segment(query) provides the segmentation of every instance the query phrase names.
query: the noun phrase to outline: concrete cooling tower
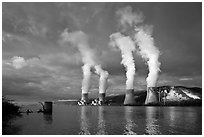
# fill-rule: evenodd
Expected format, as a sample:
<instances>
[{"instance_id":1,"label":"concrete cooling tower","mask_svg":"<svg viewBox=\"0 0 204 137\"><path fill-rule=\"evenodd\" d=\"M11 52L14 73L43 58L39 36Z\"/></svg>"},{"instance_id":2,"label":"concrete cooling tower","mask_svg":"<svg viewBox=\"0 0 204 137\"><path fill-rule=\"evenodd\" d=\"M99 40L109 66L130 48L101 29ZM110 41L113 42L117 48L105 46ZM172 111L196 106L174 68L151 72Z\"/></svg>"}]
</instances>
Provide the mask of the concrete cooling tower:
<instances>
[{"instance_id":1,"label":"concrete cooling tower","mask_svg":"<svg viewBox=\"0 0 204 137\"><path fill-rule=\"evenodd\" d=\"M155 105L159 103L158 101L157 88L158 87L148 87L147 90L147 94L145 102L146 105L151 104L155 104Z\"/></svg>"},{"instance_id":2,"label":"concrete cooling tower","mask_svg":"<svg viewBox=\"0 0 204 137\"><path fill-rule=\"evenodd\" d=\"M126 92L125 96L124 105L135 105L136 103L134 97L134 90L132 89L127 89Z\"/></svg>"}]
</instances>

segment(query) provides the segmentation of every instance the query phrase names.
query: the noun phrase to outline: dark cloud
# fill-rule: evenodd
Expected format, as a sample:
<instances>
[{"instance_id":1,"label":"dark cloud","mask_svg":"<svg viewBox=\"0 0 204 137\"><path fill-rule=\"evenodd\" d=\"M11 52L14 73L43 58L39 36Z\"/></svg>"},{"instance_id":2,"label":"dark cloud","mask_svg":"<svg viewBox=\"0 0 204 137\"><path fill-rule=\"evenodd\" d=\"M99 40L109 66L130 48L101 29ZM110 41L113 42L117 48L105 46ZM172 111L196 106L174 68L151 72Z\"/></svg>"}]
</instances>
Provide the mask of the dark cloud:
<instances>
[{"instance_id":1,"label":"dark cloud","mask_svg":"<svg viewBox=\"0 0 204 137\"><path fill-rule=\"evenodd\" d=\"M99 62L104 69L108 71L110 75L109 82L108 94L124 93L125 85L125 69L121 64L121 57L120 52L113 50L109 45L109 35L120 30L118 19L116 15L117 10L126 6L131 6L133 11L141 11L144 15L144 23L153 25L153 36L155 40L155 44L159 49L161 53L159 60L161 61L161 70L158 85L170 85L201 86L202 78L202 3L133 3L40 3L7 3L3 2L2 7L2 84L3 94L13 97L15 99L23 99L27 98L35 100L40 99L80 98L82 75L81 67L82 65L81 56L78 50L67 42L66 45L60 44L60 34L67 28L71 31L83 31L89 38L89 45L96 53ZM146 77L148 73L148 68L143 59L136 53L134 55L136 66L135 89L146 89ZM94 73L91 80L92 84L91 91L93 96L98 93L98 77ZM22 64L13 64L14 57L19 57L24 60L16 63ZM15 67L15 65L20 65L20 67Z\"/></svg>"}]
</instances>

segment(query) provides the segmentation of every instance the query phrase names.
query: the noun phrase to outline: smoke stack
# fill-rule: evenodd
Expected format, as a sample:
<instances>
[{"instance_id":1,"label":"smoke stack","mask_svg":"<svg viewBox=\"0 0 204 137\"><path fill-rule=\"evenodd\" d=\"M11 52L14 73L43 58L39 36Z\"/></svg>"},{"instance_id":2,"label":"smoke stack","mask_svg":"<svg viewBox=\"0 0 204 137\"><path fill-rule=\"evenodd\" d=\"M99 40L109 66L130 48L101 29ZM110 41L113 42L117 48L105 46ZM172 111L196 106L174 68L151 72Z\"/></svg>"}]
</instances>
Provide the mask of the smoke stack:
<instances>
[{"instance_id":1,"label":"smoke stack","mask_svg":"<svg viewBox=\"0 0 204 137\"><path fill-rule=\"evenodd\" d=\"M148 87L147 90L147 94L145 102L146 106L148 104L158 104L157 88L155 87Z\"/></svg>"},{"instance_id":2,"label":"smoke stack","mask_svg":"<svg viewBox=\"0 0 204 137\"><path fill-rule=\"evenodd\" d=\"M124 105L135 105L136 103L134 97L134 90L132 89L127 89L126 92L125 96Z\"/></svg>"},{"instance_id":3,"label":"smoke stack","mask_svg":"<svg viewBox=\"0 0 204 137\"><path fill-rule=\"evenodd\" d=\"M83 75L82 88L82 100L86 101L87 103L88 99L88 92L90 87L90 83L91 75L92 74L91 69L95 64L95 59L96 59L94 50L90 48L88 40L89 40L89 38L87 34L82 31L68 32L68 29L65 29L63 33L61 35L61 40L62 44L67 42L72 43L70 44L78 48L76 49L80 52L82 61L84 65L82 67ZM67 44L67 45L71 45L69 44Z\"/></svg>"},{"instance_id":4,"label":"smoke stack","mask_svg":"<svg viewBox=\"0 0 204 137\"><path fill-rule=\"evenodd\" d=\"M99 101L105 102L105 93L99 93Z\"/></svg>"},{"instance_id":5,"label":"smoke stack","mask_svg":"<svg viewBox=\"0 0 204 137\"><path fill-rule=\"evenodd\" d=\"M117 47L121 52L122 59L121 64L123 64L125 66L126 70L126 93L124 103L124 105L134 105L135 103L133 92L134 84L135 68L135 64L133 54L134 51L136 50L135 47L134 43L129 36L126 36L118 32L119 33L115 33L110 36L111 41L110 44L111 45L114 47Z\"/></svg>"},{"instance_id":6,"label":"smoke stack","mask_svg":"<svg viewBox=\"0 0 204 137\"><path fill-rule=\"evenodd\" d=\"M139 51L138 50L139 53L146 62L148 66L149 70L149 73L147 78L146 79L147 83L147 87L151 87L152 88L147 88L147 98L145 102L145 104L152 103L158 103L158 100L156 95L155 88L158 78L160 70L160 66L159 57L160 53L159 49L155 46L154 39L152 36L153 30L153 25L142 25L141 23L145 22L144 21L144 17L142 12L134 12L130 6L129 6L122 8L117 11L116 14L119 18L119 24L121 27L121 31L126 33L130 30L127 28L133 28L134 26L133 37L131 34L131 38L137 46ZM132 88L128 88L126 89L130 89Z\"/></svg>"},{"instance_id":7,"label":"smoke stack","mask_svg":"<svg viewBox=\"0 0 204 137\"><path fill-rule=\"evenodd\" d=\"M82 98L80 99L86 102L88 102L88 93L82 93Z\"/></svg>"},{"instance_id":8,"label":"smoke stack","mask_svg":"<svg viewBox=\"0 0 204 137\"><path fill-rule=\"evenodd\" d=\"M99 83L99 101L102 101L100 102L105 103L105 95L107 87L107 84L108 74L109 76L108 72L102 69L101 65L96 65L95 68L95 73L99 75L100 76Z\"/></svg>"}]
</instances>

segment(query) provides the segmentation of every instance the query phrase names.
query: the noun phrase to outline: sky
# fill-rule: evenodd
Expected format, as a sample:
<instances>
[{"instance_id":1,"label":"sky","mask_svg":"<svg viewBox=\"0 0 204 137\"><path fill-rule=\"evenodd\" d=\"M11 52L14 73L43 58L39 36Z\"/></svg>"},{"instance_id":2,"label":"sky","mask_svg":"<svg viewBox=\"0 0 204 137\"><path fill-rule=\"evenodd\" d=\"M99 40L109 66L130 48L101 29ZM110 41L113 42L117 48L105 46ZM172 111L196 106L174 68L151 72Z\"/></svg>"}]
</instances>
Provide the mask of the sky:
<instances>
[{"instance_id":1,"label":"sky","mask_svg":"<svg viewBox=\"0 0 204 137\"><path fill-rule=\"evenodd\" d=\"M125 69L121 62L121 56L120 51L113 49L110 45L110 35L120 30L119 20L116 14L117 11L127 6L131 7L133 12L141 12L144 17L144 24L153 25L153 36L156 47L160 50L159 60L161 64L157 86L169 85L173 86L202 87L202 3L158 3L160 2L152 3L140 3L136 2L132 3L125 3L115 2L105 3L101 2L95 3L13 3L7 3L3 2L2 7L2 94L12 99L19 101L53 100L64 99L79 99L81 95L81 88L83 76L82 69L83 64L80 52L77 48L70 43L63 43L61 38L64 31L67 30L71 32L80 31L87 35L89 47L94 51L97 56L95 58L102 68L109 72L107 95L124 94L126 77L125 76ZM139 90L146 89L146 78L148 74L148 66L139 54L133 52L135 63L135 71L134 90ZM91 85L89 93L89 97L97 97L99 76L92 71L91 81Z\"/></svg>"}]
</instances>

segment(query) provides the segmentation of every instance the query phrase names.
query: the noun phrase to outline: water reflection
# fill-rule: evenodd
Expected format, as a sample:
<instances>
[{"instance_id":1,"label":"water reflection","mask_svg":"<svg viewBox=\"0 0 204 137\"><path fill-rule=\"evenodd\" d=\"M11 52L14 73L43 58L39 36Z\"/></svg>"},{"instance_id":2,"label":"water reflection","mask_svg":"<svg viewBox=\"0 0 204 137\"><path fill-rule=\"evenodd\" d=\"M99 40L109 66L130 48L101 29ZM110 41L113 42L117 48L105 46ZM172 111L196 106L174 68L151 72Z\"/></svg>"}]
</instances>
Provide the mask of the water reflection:
<instances>
[{"instance_id":1,"label":"water reflection","mask_svg":"<svg viewBox=\"0 0 204 137\"><path fill-rule=\"evenodd\" d=\"M159 116L159 109L161 108L157 107L146 107L146 128L145 130L147 134L153 135L157 134L161 134L161 132L159 130L159 126L158 121L160 117Z\"/></svg>"},{"instance_id":2,"label":"water reflection","mask_svg":"<svg viewBox=\"0 0 204 137\"><path fill-rule=\"evenodd\" d=\"M43 118L45 122L45 124L52 124L53 123L53 119L52 114L43 114Z\"/></svg>"},{"instance_id":3,"label":"water reflection","mask_svg":"<svg viewBox=\"0 0 204 137\"><path fill-rule=\"evenodd\" d=\"M175 134L178 132L175 132L176 130L182 133L183 132L184 134L184 131L189 129L190 128L192 129L191 125L194 124L194 125L196 124L196 120L197 116L194 114L196 114L193 109L189 107L190 108L186 107L187 108L179 107L181 108L175 107L170 107L168 111L169 113L167 114L169 118L169 120L170 132Z\"/></svg>"},{"instance_id":4,"label":"water reflection","mask_svg":"<svg viewBox=\"0 0 204 137\"><path fill-rule=\"evenodd\" d=\"M81 119L80 122L81 120L80 126L80 130L79 134L82 135L90 135L89 126L89 120L87 115L89 114L87 114L88 112L87 106L80 106L81 113L80 117L81 115Z\"/></svg>"},{"instance_id":5,"label":"water reflection","mask_svg":"<svg viewBox=\"0 0 204 137\"><path fill-rule=\"evenodd\" d=\"M16 127L12 128L13 133L8 133L9 129L6 128L7 134L29 134L27 135L36 134L56 134L60 135L65 134L71 135L80 134L84 135L93 134L105 134L114 135L129 134L127 135L136 134L161 134L165 135L170 134L174 134L178 135L183 134L202 134L202 107L136 107L126 106L122 107L114 106L99 106L95 107L89 106L76 106L60 105L55 107L53 115L44 115L41 113L35 113L28 115L24 114L21 118L16 119L11 123Z\"/></svg>"},{"instance_id":6,"label":"water reflection","mask_svg":"<svg viewBox=\"0 0 204 137\"><path fill-rule=\"evenodd\" d=\"M105 128L105 123L104 114L105 116L104 106L99 106L98 109L98 128L97 135L103 135L107 134L105 130L106 126Z\"/></svg>"},{"instance_id":7,"label":"water reflection","mask_svg":"<svg viewBox=\"0 0 204 137\"><path fill-rule=\"evenodd\" d=\"M135 122L133 120L133 112L134 108L135 107L128 106L124 107L125 109L125 119L126 121L124 133L126 135L136 135L136 131L135 133L133 130L136 126Z\"/></svg>"},{"instance_id":8,"label":"water reflection","mask_svg":"<svg viewBox=\"0 0 204 137\"><path fill-rule=\"evenodd\" d=\"M19 118L19 116L9 116L11 117L6 116L2 117L2 135L15 135L20 134L21 130L22 130L22 126L13 124L13 120L14 122L15 120L20 118L21 116L21 114Z\"/></svg>"},{"instance_id":9,"label":"water reflection","mask_svg":"<svg viewBox=\"0 0 204 137\"><path fill-rule=\"evenodd\" d=\"M169 112L168 110L168 115L170 116L168 116L170 121L169 122L169 126L171 127L175 127L176 121L176 110L175 109L177 108L173 107L170 107ZM181 118L181 117L180 116L180 118Z\"/></svg>"}]
</instances>

